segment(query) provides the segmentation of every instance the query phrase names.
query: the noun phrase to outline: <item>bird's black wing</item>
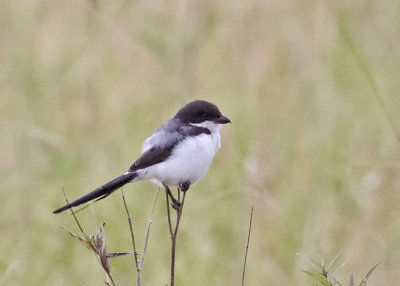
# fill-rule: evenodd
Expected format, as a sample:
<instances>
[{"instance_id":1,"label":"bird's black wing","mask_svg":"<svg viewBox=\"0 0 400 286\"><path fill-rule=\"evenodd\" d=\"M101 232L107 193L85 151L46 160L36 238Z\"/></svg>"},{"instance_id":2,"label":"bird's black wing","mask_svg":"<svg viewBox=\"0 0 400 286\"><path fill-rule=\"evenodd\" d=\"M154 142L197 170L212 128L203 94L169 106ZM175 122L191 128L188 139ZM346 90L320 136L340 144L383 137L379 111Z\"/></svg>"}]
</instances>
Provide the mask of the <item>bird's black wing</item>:
<instances>
[{"instance_id":1,"label":"bird's black wing","mask_svg":"<svg viewBox=\"0 0 400 286\"><path fill-rule=\"evenodd\" d=\"M152 136L145 141L144 151L140 158L136 160L129 170L131 172L157 164L166 160L172 153L175 146L187 138L204 134L210 134L209 129L203 127L195 126L188 124L183 124L173 119L158 128Z\"/></svg>"},{"instance_id":2,"label":"bird's black wing","mask_svg":"<svg viewBox=\"0 0 400 286\"><path fill-rule=\"evenodd\" d=\"M161 146L152 147L148 150L142 154L140 158L136 160L134 164L133 163L129 169L130 173L131 172L148 167L155 164L162 162L168 158L171 155L173 147L176 145L172 144L166 147L159 147Z\"/></svg>"}]
</instances>

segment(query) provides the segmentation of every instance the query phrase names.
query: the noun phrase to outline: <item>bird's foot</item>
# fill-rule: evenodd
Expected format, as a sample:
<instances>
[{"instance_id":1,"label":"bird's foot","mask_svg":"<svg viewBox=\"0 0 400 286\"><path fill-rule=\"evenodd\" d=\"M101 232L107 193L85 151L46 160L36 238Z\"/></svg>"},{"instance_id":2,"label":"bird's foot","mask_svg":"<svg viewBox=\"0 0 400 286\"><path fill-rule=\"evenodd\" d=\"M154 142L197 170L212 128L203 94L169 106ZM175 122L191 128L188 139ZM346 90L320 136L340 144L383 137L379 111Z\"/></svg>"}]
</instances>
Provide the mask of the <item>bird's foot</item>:
<instances>
[{"instance_id":1,"label":"bird's foot","mask_svg":"<svg viewBox=\"0 0 400 286\"><path fill-rule=\"evenodd\" d=\"M191 182L188 181L180 183L178 187L179 187L179 188L182 192L186 192L189 188L190 187L190 183Z\"/></svg>"},{"instance_id":2,"label":"bird's foot","mask_svg":"<svg viewBox=\"0 0 400 286\"><path fill-rule=\"evenodd\" d=\"M178 212L179 212L179 211L181 207L181 203L176 200L172 202L171 205L174 210Z\"/></svg>"}]
</instances>

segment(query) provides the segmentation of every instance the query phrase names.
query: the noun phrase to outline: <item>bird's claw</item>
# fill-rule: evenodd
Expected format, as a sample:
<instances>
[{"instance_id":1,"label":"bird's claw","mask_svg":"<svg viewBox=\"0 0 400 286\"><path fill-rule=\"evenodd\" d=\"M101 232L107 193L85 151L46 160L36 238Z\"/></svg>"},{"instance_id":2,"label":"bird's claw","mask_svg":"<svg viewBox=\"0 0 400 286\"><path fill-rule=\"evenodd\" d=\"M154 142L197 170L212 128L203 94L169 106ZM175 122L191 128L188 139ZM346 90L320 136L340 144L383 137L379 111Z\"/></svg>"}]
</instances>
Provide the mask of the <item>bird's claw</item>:
<instances>
[{"instance_id":1,"label":"bird's claw","mask_svg":"<svg viewBox=\"0 0 400 286\"><path fill-rule=\"evenodd\" d=\"M188 181L180 183L178 187L179 187L179 188L182 192L186 192L189 188L190 187L190 183L191 182Z\"/></svg>"},{"instance_id":2,"label":"bird's claw","mask_svg":"<svg viewBox=\"0 0 400 286\"><path fill-rule=\"evenodd\" d=\"M181 203L177 202L179 201L175 201L171 203L172 208L176 210L177 212L179 211L181 207Z\"/></svg>"}]
</instances>

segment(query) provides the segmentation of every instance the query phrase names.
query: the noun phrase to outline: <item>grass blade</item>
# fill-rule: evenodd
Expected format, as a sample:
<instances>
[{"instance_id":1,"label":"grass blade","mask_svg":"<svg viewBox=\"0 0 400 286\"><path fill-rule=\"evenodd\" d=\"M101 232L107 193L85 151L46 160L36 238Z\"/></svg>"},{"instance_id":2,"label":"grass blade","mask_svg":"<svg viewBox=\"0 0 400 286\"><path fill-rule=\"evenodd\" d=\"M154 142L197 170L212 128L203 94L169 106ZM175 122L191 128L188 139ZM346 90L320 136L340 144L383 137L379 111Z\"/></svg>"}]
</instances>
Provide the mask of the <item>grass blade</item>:
<instances>
[{"instance_id":1,"label":"grass blade","mask_svg":"<svg viewBox=\"0 0 400 286\"><path fill-rule=\"evenodd\" d=\"M334 257L328 265L327 269L325 270L329 271L330 271L330 270L334 264L337 260L340 255L342 254L343 250L340 250L338 254Z\"/></svg>"},{"instance_id":2,"label":"grass blade","mask_svg":"<svg viewBox=\"0 0 400 286\"><path fill-rule=\"evenodd\" d=\"M359 286L363 286L367 285L367 281L369 277L376 268L383 260L380 261L373 266L368 272L360 283Z\"/></svg>"}]
</instances>

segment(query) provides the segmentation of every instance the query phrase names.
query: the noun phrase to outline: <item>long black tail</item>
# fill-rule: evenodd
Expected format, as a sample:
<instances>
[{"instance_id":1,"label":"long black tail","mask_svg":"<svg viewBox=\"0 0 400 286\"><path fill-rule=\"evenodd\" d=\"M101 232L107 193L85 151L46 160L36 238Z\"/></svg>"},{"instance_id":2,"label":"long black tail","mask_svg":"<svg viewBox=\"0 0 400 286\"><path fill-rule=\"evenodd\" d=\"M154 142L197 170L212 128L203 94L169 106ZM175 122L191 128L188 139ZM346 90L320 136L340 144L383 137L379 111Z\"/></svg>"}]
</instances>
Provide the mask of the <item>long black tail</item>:
<instances>
[{"instance_id":1,"label":"long black tail","mask_svg":"<svg viewBox=\"0 0 400 286\"><path fill-rule=\"evenodd\" d=\"M56 210L52 213L59 213L65 210L82 204L97 198L102 199L106 197L119 188L128 183L132 181L137 175L135 172L128 172L124 174L105 184L96 189L82 197Z\"/></svg>"}]
</instances>

